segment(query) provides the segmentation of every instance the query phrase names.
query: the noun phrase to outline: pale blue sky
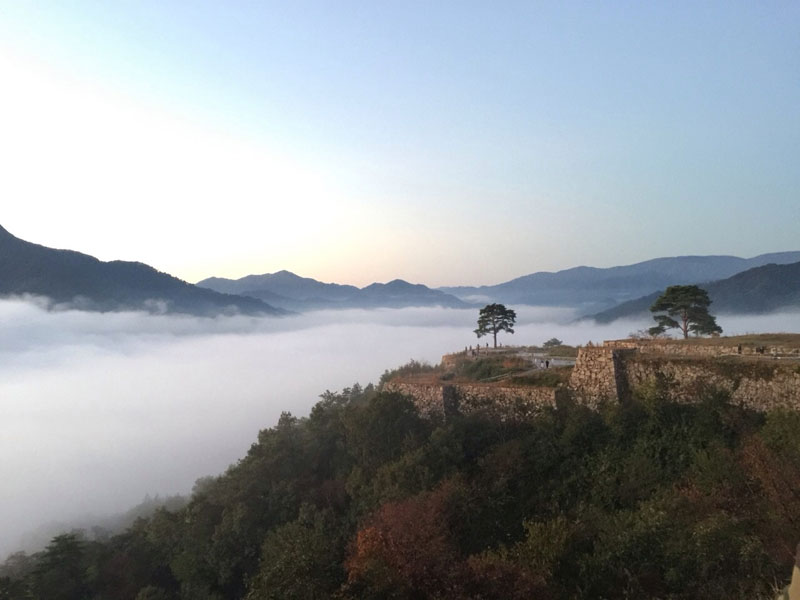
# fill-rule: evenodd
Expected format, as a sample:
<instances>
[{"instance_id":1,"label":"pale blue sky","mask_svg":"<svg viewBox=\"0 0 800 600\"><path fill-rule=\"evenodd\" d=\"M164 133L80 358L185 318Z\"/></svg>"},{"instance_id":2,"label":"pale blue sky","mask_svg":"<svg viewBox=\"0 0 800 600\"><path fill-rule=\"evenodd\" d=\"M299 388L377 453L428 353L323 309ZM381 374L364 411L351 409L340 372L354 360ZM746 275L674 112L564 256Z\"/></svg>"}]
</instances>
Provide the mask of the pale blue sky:
<instances>
[{"instance_id":1,"label":"pale blue sky","mask_svg":"<svg viewBox=\"0 0 800 600\"><path fill-rule=\"evenodd\" d=\"M579 265L607 266L678 254L735 254L745 256L800 247L800 2L551 2L41 2L0 1L0 74L7 83L0 104L0 157L11 176L0 178L1 224L17 235L50 245L78 248L102 258L139 259L189 280L287 269L320 279L360 284L399 277L432 285L494 283L539 270L553 270Z\"/></svg>"}]
</instances>

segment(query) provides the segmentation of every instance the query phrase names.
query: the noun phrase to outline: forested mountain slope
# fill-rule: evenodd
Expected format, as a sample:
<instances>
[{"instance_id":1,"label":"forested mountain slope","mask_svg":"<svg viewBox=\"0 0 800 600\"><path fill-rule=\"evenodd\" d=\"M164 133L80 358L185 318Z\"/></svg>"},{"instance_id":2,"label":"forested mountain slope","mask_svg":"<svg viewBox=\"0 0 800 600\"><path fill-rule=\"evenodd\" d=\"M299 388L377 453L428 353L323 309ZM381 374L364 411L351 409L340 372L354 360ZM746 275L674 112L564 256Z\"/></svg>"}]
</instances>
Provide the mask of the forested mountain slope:
<instances>
[{"instance_id":1,"label":"forested mountain slope","mask_svg":"<svg viewBox=\"0 0 800 600\"><path fill-rule=\"evenodd\" d=\"M259 275L250 275L237 280L214 277L200 281L197 285L221 292L234 293L261 299L279 307L296 311L326 309L365 308L398 308L420 306L438 306L454 308L466 308L470 305L449 294L418 284L414 284L398 279L385 283L373 283L363 288L332 283L324 283L311 278L302 277L285 270L274 273Z\"/></svg>"},{"instance_id":2,"label":"forested mountain slope","mask_svg":"<svg viewBox=\"0 0 800 600\"><path fill-rule=\"evenodd\" d=\"M800 310L800 262L784 265L772 264L754 268L723 280L698 284L709 293L712 304L709 310L715 314L763 314L783 310ZM661 290L632 301L623 303L615 307L592 316L597 321L603 323L622 318L631 318L649 315L649 308L663 291Z\"/></svg>"},{"instance_id":3,"label":"forested mountain slope","mask_svg":"<svg viewBox=\"0 0 800 600\"><path fill-rule=\"evenodd\" d=\"M33 556L15 555L0 570L0 597L5 599L208 600L288 598L501 600L629 598L716 599L774 597L774 583L788 580L800 526L800 412L754 413L733 405L714 393L699 396L694 404L672 403L665 388L643 390L629 403L596 410L566 402L523 423L454 415L445 422L422 419L409 399L356 387L338 394L326 393L306 419L284 414L276 426L261 432L246 456L223 475L198 482L189 505L175 512L162 511L137 523L125 534L93 542L74 534L56 537L44 552Z\"/></svg>"},{"instance_id":4,"label":"forested mountain slope","mask_svg":"<svg viewBox=\"0 0 800 600\"><path fill-rule=\"evenodd\" d=\"M582 266L555 272L540 272L520 277L498 285L475 287L445 287L439 289L463 298L479 297L509 303L582 307L597 310L646 295L671 285L696 283L722 279L752 268L772 263L783 264L800 261L800 252L781 252L761 255L748 259L732 256L686 256L658 258L630 265L600 268Z\"/></svg>"},{"instance_id":5,"label":"forested mountain slope","mask_svg":"<svg viewBox=\"0 0 800 600\"><path fill-rule=\"evenodd\" d=\"M117 310L147 310L153 312L171 312L201 315L215 315L225 313L265 314L274 315L285 313L257 299L218 293L192 285L142 263L121 261L103 262L91 256L74 251L53 249L18 239L0 226L0 295L9 296L28 294L47 297L54 302L86 310L112 311Z\"/></svg>"}]
</instances>

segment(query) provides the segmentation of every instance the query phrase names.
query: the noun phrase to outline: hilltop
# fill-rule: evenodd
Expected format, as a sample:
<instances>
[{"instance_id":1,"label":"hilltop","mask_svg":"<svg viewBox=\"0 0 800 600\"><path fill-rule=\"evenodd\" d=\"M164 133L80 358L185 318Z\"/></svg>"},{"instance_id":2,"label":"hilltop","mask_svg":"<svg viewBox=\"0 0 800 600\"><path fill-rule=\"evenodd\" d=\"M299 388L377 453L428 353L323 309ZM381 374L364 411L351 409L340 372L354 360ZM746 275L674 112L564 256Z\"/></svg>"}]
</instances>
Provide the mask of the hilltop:
<instances>
[{"instance_id":1,"label":"hilltop","mask_svg":"<svg viewBox=\"0 0 800 600\"><path fill-rule=\"evenodd\" d=\"M581 266L555 272L535 272L497 285L440 287L436 289L398 279L385 283L374 283L362 288L351 285L328 283L297 275L287 270L233 279L212 277L199 281L197 285L220 292L249 296L288 310L303 311L320 309L425 306L438 306L454 308L471 308L490 302L512 304L574 307L586 314L634 300L676 284L688 284L724 279L753 268L771 264L787 264L800 261L800 251L763 254L749 259L732 256L686 256L657 258L629 265L604 268Z\"/></svg>"},{"instance_id":2,"label":"hilltop","mask_svg":"<svg viewBox=\"0 0 800 600\"><path fill-rule=\"evenodd\" d=\"M286 313L258 299L220 293L198 287L139 262L117 261L103 262L92 256L71 250L53 249L19 239L0 226L0 295L8 297L26 295L45 296L57 305L94 311L145 310L150 312L183 313L206 316L239 313L253 315L278 315Z\"/></svg>"},{"instance_id":3,"label":"hilltop","mask_svg":"<svg viewBox=\"0 0 800 600\"><path fill-rule=\"evenodd\" d=\"M400 279L396 279L387 283L373 283L363 288L333 283L325 283L283 270L276 273L246 276L236 280L214 277L198 282L198 286L221 292L232 293L264 300L275 306L289 310L302 311L323 309L372 308L397 308L421 306L437 306L451 308L469 308L471 305L451 295L420 284L412 284Z\"/></svg>"},{"instance_id":4,"label":"hilltop","mask_svg":"<svg viewBox=\"0 0 800 600\"><path fill-rule=\"evenodd\" d=\"M446 416L458 412L467 414L488 412L505 419L525 419L541 410L569 399L593 407L609 402L626 402L637 389L666 382L663 397L690 402L700 389L722 391L738 405L763 411L778 407L800 412L800 334L783 333L686 339L609 340L598 346L590 344L584 347L558 346L547 348L509 346L497 349L481 348L444 355L440 364L434 367L413 361L397 370L385 373L381 380L382 388L412 397L420 414Z\"/></svg>"},{"instance_id":5,"label":"hilltop","mask_svg":"<svg viewBox=\"0 0 800 600\"><path fill-rule=\"evenodd\" d=\"M699 283L708 293L712 303L710 310L715 314L764 314L784 309L800 310L800 261L790 264L771 264L750 269L723 280L706 283ZM650 319L650 307L664 291L660 290L590 316L601 324L624 318L641 318Z\"/></svg>"},{"instance_id":6,"label":"hilltop","mask_svg":"<svg viewBox=\"0 0 800 600\"><path fill-rule=\"evenodd\" d=\"M556 272L539 272L527 275L496 285L474 287L464 286L438 288L466 300L496 301L513 304L541 305L579 307L586 312L606 309L622 302L632 300L663 289L669 285L690 284L727 278L752 268L772 263L785 264L800 261L800 251L763 254L749 259L732 256L686 256L658 258L624 266L601 268L581 266Z\"/></svg>"}]
</instances>

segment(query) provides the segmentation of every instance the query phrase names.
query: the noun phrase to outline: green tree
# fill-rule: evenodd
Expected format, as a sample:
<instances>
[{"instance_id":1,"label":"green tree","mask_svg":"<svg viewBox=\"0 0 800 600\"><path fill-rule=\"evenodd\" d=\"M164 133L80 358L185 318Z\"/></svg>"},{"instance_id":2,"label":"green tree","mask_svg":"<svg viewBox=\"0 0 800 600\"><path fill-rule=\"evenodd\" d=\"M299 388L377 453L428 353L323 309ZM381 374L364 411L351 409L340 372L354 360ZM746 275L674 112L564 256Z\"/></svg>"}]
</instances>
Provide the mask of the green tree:
<instances>
[{"instance_id":1,"label":"green tree","mask_svg":"<svg viewBox=\"0 0 800 600\"><path fill-rule=\"evenodd\" d=\"M32 597L38 600L83 600L90 596L87 573L86 544L78 534L62 534L54 538L40 556L38 563L32 575Z\"/></svg>"},{"instance_id":2,"label":"green tree","mask_svg":"<svg viewBox=\"0 0 800 600\"><path fill-rule=\"evenodd\" d=\"M542 347L546 349L554 348L563 344L562 340L554 337L550 339L543 343Z\"/></svg>"},{"instance_id":3,"label":"green tree","mask_svg":"<svg viewBox=\"0 0 800 600\"><path fill-rule=\"evenodd\" d=\"M479 310L478 327L474 332L479 338L485 335L492 334L495 348L497 347L497 341L496 337L498 332L505 331L511 334L515 333L513 329L516 318L515 310L508 309L502 304L490 304Z\"/></svg>"},{"instance_id":4,"label":"green tree","mask_svg":"<svg viewBox=\"0 0 800 600\"><path fill-rule=\"evenodd\" d=\"M664 293L657 299L650 309L654 314L657 325L649 329L650 335L658 335L671 328L679 328L683 334L684 339L688 338L689 331L698 335L707 335L723 332L717 324L714 316L709 314L708 309L711 301L706 291L694 285L677 285L668 287Z\"/></svg>"},{"instance_id":5,"label":"green tree","mask_svg":"<svg viewBox=\"0 0 800 600\"><path fill-rule=\"evenodd\" d=\"M310 505L303 505L297 519L269 531L263 543L259 570L251 580L246 598L250 600L263 600L301 598L309 600L322 600L332 598L345 579L343 563L345 557L346 541L338 529L335 517L330 510L321 511Z\"/></svg>"}]
</instances>

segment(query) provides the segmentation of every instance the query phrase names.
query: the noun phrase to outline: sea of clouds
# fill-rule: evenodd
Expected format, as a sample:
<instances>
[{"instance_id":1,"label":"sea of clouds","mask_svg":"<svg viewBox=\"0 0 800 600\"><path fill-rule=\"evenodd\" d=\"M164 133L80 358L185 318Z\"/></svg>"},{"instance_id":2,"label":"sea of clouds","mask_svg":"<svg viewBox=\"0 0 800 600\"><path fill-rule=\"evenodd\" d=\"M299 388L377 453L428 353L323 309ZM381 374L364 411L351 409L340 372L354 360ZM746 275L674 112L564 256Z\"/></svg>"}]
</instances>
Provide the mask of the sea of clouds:
<instances>
[{"instance_id":1,"label":"sea of clouds","mask_svg":"<svg viewBox=\"0 0 800 600\"><path fill-rule=\"evenodd\" d=\"M99 313L46 310L41 302L23 299L0 301L0 509L0 557L20 547L24 535L45 523L85 521L86 516L121 512L140 502L146 495L188 493L197 478L219 473L246 453L260 429L274 425L282 411L305 416L323 391L377 381L383 371L414 359L437 363L443 354L475 344L476 310L429 308L323 311L285 318L154 316L142 313ZM605 325L577 321L571 310L540 307L517 307L516 335L500 334L502 343L539 344L554 336L574 345L622 337L649 324L620 321ZM800 315L780 314L760 317L725 317L718 319L727 333L800 330Z\"/></svg>"}]
</instances>

